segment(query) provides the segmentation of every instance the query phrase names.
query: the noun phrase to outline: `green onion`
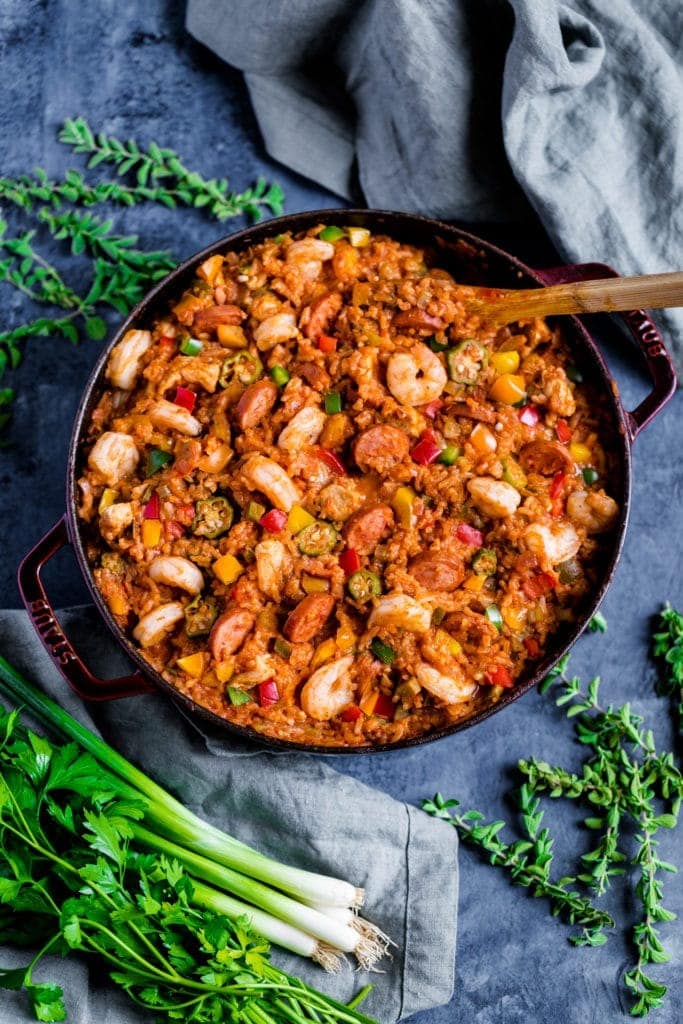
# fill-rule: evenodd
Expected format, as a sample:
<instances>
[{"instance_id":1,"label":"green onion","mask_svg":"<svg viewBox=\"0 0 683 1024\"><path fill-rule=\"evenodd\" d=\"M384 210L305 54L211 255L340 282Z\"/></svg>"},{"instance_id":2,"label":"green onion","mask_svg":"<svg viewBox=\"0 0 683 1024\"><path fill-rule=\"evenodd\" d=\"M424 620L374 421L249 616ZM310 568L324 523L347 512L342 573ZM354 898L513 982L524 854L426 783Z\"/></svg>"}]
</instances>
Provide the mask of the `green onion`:
<instances>
[{"instance_id":1,"label":"green onion","mask_svg":"<svg viewBox=\"0 0 683 1024\"><path fill-rule=\"evenodd\" d=\"M441 452L437 460L437 461L446 465L452 465L461 457L463 452L462 448L451 444L448 444Z\"/></svg>"},{"instance_id":2,"label":"green onion","mask_svg":"<svg viewBox=\"0 0 683 1024\"><path fill-rule=\"evenodd\" d=\"M369 649L376 658L385 664L389 665L393 663L396 657L396 652L390 645L383 642L378 637L374 637L369 646Z\"/></svg>"},{"instance_id":3,"label":"green onion","mask_svg":"<svg viewBox=\"0 0 683 1024\"><path fill-rule=\"evenodd\" d=\"M285 385L290 379L290 375L287 369L282 366L273 366L270 371L273 381L280 387Z\"/></svg>"},{"instance_id":4,"label":"green onion","mask_svg":"<svg viewBox=\"0 0 683 1024\"><path fill-rule=\"evenodd\" d=\"M145 472L146 477L152 476L172 461L173 457L171 453L164 451L160 449L154 448L149 453L147 457Z\"/></svg>"},{"instance_id":5,"label":"green onion","mask_svg":"<svg viewBox=\"0 0 683 1024\"><path fill-rule=\"evenodd\" d=\"M592 467L585 467L582 471L582 475L584 482L588 485L592 485L598 481L599 475L597 471Z\"/></svg>"},{"instance_id":6,"label":"green onion","mask_svg":"<svg viewBox=\"0 0 683 1024\"><path fill-rule=\"evenodd\" d=\"M328 414L336 414L341 412L343 406L342 397L339 392L329 392L325 397L324 403L325 405L325 412Z\"/></svg>"},{"instance_id":7,"label":"green onion","mask_svg":"<svg viewBox=\"0 0 683 1024\"><path fill-rule=\"evenodd\" d=\"M435 626L440 625L443 621L446 615L446 612L443 608L435 607L432 613L431 620L431 624Z\"/></svg>"},{"instance_id":8,"label":"green onion","mask_svg":"<svg viewBox=\"0 0 683 1024\"><path fill-rule=\"evenodd\" d=\"M489 620L496 628L500 633L502 630L503 622L501 613L497 605L493 604L487 607L485 611L486 616Z\"/></svg>"},{"instance_id":9,"label":"green onion","mask_svg":"<svg viewBox=\"0 0 683 1024\"><path fill-rule=\"evenodd\" d=\"M196 356L200 354L203 349L203 344L200 340L187 336L183 338L178 350L184 355L189 356Z\"/></svg>"},{"instance_id":10,"label":"green onion","mask_svg":"<svg viewBox=\"0 0 683 1024\"><path fill-rule=\"evenodd\" d=\"M582 383L584 379L581 371L575 366L569 366L566 371L566 374L569 379L575 383Z\"/></svg>"},{"instance_id":11,"label":"green onion","mask_svg":"<svg viewBox=\"0 0 683 1024\"><path fill-rule=\"evenodd\" d=\"M425 342L432 351L437 353L439 352L446 351L449 347L449 342L445 341L442 343L438 341L435 335L431 335L425 339Z\"/></svg>"},{"instance_id":12,"label":"green onion","mask_svg":"<svg viewBox=\"0 0 683 1024\"><path fill-rule=\"evenodd\" d=\"M247 692L238 687L228 685L225 692L232 706L238 707L251 702L251 698Z\"/></svg>"},{"instance_id":13,"label":"green onion","mask_svg":"<svg viewBox=\"0 0 683 1024\"><path fill-rule=\"evenodd\" d=\"M328 242L333 243L343 238L345 234L344 230L336 226L327 226L318 235L319 239Z\"/></svg>"},{"instance_id":14,"label":"green onion","mask_svg":"<svg viewBox=\"0 0 683 1024\"><path fill-rule=\"evenodd\" d=\"M292 646L282 638L279 637L275 639L274 646L274 652L284 659L289 659L292 652Z\"/></svg>"}]
</instances>

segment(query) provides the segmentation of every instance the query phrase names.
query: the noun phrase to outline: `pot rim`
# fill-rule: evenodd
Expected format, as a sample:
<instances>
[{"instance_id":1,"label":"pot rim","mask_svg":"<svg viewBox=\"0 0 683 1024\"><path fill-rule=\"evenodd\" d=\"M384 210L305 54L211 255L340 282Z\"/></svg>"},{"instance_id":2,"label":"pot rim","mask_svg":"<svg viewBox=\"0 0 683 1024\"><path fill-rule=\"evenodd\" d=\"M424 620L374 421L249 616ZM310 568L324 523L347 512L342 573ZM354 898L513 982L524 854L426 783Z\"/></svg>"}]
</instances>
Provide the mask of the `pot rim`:
<instances>
[{"instance_id":1,"label":"pot rim","mask_svg":"<svg viewBox=\"0 0 683 1024\"><path fill-rule=\"evenodd\" d=\"M90 400L99 383L112 348L146 311L181 278L216 252L244 248L292 226L298 231L329 220L357 226L377 226L391 236L400 234L401 227L430 229L453 242L461 241L497 258L521 276L543 285L541 274L498 246L482 239L468 231L434 218L386 210L354 208L330 208L285 215L252 225L218 239L182 262L162 280L156 283L127 316L104 347L87 379L75 418L69 443L66 482L66 507L68 531L80 570L94 603L109 629L130 659L159 690L181 706L181 710L201 719L222 734L248 740L271 750L324 755L348 755L390 752L432 743L482 722L511 704L538 684L577 641L600 605L611 583L622 551L630 513L632 462L628 416L602 353L583 323L575 316L565 317L564 322L571 325L568 340L570 345L578 342L582 361L592 361L598 373L601 389L606 395L615 421L614 442L620 448L619 461L622 477L619 524L612 535L612 550L601 569L601 581L582 614L562 640L563 646L545 656L530 676L504 692L500 699L485 706L469 717L428 733L390 743L353 747L298 743L267 736L251 728L238 725L217 715L178 690L146 662L112 616L95 582L85 554L76 505L78 459L86 414L90 412Z\"/></svg>"}]
</instances>

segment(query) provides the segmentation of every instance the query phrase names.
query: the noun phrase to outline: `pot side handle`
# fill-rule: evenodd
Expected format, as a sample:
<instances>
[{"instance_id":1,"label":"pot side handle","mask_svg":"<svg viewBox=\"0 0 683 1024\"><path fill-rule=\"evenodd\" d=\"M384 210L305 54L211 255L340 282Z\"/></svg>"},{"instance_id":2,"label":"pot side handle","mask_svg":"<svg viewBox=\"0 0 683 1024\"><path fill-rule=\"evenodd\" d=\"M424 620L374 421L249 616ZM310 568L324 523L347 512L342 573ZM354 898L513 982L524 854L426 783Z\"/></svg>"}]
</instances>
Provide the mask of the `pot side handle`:
<instances>
[{"instance_id":1,"label":"pot side handle","mask_svg":"<svg viewBox=\"0 0 683 1024\"><path fill-rule=\"evenodd\" d=\"M625 322L644 356L654 386L652 390L634 411L625 413L632 442L640 432L659 412L675 393L677 382L676 373L670 356L666 349L660 332L645 310L640 309L618 314ZM601 263L588 263L549 268L535 271L547 286L575 281L621 276L612 267Z\"/></svg>"},{"instance_id":2,"label":"pot side handle","mask_svg":"<svg viewBox=\"0 0 683 1024\"><path fill-rule=\"evenodd\" d=\"M154 688L138 669L130 675L110 680L104 680L96 676L89 670L64 634L57 620L40 575L43 567L61 548L70 543L66 517L62 517L23 559L18 570L18 584L21 596L32 623L55 665L78 696L91 701L105 701L151 692Z\"/></svg>"}]
</instances>

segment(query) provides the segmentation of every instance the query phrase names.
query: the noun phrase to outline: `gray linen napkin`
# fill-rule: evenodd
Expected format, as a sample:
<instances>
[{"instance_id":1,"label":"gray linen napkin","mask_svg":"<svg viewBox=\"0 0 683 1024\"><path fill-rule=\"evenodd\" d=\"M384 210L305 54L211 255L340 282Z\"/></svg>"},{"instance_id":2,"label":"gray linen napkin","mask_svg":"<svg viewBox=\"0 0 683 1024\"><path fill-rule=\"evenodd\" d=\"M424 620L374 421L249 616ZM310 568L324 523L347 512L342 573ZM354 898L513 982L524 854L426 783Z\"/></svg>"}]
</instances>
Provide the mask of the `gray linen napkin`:
<instances>
[{"instance_id":1,"label":"gray linen napkin","mask_svg":"<svg viewBox=\"0 0 683 1024\"><path fill-rule=\"evenodd\" d=\"M623 274L683 269L683 6L679 0L570 0L368 0L364 3L334 0L187 0L187 26L192 35L244 73L268 152L271 156L347 198L357 198L358 184L367 205L473 222L520 219L529 200L563 258L572 262L599 260L613 265ZM659 313L683 368L683 311Z\"/></svg>"},{"instance_id":2,"label":"gray linen napkin","mask_svg":"<svg viewBox=\"0 0 683 1024\"><path fill-rule=\"evenodd\" d=\"M160 696L147 696L86 707L69 689L48 658L23 611L0 611L0 653L82 722L100 732L108 742L183 800L192 810L267 854L303 867L346 878L367 888L366 912L398 945L383 974L346 971L331 977L301 958L276 950L278 964L345 1002L365 983L376 986L363 1008L386 1024L421 1010L448 1002L453 991L458 880L456 835L445 824L331 769L318 758L309 755L271 754L251 744L205 737ZM69 1024L135 1024L144 1016L89 963L73 959L63 962L53 959L37 973L36 980L54 980L65 988ZM60 612L60 621L89 665L107 678L126 673L130 666L92 607ZM0 999L0 1024L18 1024L32 1020L23 995L4 991ZM26 954L0 947L0 966L18 966L28 961Z\"/></svg>"}]
</instances>

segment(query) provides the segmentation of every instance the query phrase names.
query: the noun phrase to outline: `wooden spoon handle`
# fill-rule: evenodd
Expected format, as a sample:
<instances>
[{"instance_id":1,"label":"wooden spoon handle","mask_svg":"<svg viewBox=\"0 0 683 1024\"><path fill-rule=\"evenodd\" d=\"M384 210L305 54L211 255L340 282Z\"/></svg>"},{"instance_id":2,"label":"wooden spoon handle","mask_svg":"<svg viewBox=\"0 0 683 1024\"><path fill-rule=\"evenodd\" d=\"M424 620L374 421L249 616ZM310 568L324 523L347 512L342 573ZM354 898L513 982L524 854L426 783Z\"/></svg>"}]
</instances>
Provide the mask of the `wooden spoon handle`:
<instances>
[{"instance_id":1,"label":"wooden spoon handle","mask_svg":"<svg viewBox=\"0 0 683 1024\"><path fill-rule=\"evenodd\" d=\"M507 290L491 300L474 298L473 307L486 321L504 324L518 320L549 315L621 311L642 308L658 308L683 306L683 272L670 273L572 282L536 289Z\"/></svg>"}]
</instances>

